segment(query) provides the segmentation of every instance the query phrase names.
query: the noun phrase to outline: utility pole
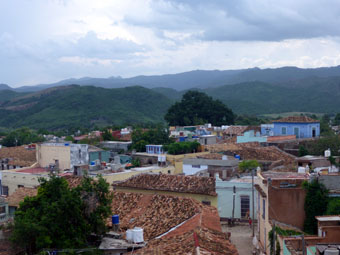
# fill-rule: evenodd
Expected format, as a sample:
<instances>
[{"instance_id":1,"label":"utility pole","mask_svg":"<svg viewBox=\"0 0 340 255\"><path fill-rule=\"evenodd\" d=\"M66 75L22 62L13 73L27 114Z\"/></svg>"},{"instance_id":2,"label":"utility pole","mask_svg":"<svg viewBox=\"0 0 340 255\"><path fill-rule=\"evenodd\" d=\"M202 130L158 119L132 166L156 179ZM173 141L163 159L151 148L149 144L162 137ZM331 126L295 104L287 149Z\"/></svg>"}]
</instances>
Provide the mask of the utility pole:
<instances>
[{"instance_id":1,"label":"utility pole","mask_svg":"<svg viewBox=\"0 0 340 255\"><path fill-rule=\"evenodd\" d=\"M255 209L254 202L254 176L255 168L253 168L252 171L252 237L256 236L255 235L254 214Z\"/></svg>"},{"instance_id":2,"label":"utility pole","mask_svg":"<svg viewBox=\"0 0 340 255\"><path fill-rule=\"evenodd\" d=\"M305 241L304 234L302 234L302 254L305 255L306 255Z\"/></svg>"},{"instance_id":3,"label":"utility pole","mask_svg":"<svg viewBox=\"0 0 340 255\"><path fill-rule=\"evenodd\" d=\"M232 222L234 220L234 216L235 204L236 188L237 187L233 186L233 202L232 217Z\"/></svg>"},{"instance_id":4,"label":"utility pole","mask_svg":"<svg viewBox=\"0 0 340 255\"><path fill-rule=\"evenodd\" d=\"M272 241L273 239L273 255L275 255L276 246L275 233L276 235L275 230L276 230L275 227L276 229L275 222L274 220L273 223L273 229L272 230L273 236Z\"/></svg>"}]
</instances>

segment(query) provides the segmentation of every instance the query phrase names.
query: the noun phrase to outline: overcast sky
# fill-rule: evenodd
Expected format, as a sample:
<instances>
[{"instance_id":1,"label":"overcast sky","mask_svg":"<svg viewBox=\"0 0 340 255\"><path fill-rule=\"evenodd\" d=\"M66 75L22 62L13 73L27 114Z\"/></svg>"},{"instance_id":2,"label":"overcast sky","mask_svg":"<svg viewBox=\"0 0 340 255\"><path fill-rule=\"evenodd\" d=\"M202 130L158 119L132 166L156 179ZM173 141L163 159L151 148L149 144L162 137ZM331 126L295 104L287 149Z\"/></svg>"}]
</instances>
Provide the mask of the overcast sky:
<instances>
[{"instance_id":1,"label":"overcast sky","mask_svg":"<svg viewBox=\"0 0 340 255\"><path fill-rule=\"evenodd\" d=\"M340 65L340 0L334 0L194 0L173 1L161 0L29 0L0 0L0 83L5 83L11 86L29 85L54 82L71 77L77 78L86 76L97 77L119 76L128 77L139 75L174 73L199 69L235 69L255 67L261 68L286 66L313 67Z\"/></svg>"}]
</instances>

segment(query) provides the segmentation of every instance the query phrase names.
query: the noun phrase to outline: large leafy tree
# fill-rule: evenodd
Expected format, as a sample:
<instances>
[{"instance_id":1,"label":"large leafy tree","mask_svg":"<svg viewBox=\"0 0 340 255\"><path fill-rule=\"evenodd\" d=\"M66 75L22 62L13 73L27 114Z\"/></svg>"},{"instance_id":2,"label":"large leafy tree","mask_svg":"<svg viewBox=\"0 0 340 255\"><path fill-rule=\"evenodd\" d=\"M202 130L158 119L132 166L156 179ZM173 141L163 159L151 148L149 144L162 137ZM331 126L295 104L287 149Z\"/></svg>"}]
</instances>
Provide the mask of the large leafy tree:
<instances>
[{"instance_id":1,"label":"large leafy tree","mask_svg":"<svg viewBox=\"0 0 340 255\"><path fill-rule=\"evenodd\" d=\"M314 180L310 183L306 182L302 185L306 191L306 196L304 206L305 213L306 217L304 223L304 232L311 234L317 234L317 222L315 217L324 215L326 213L328 201L328 191L323 184L320 183L316 180Z\"/></svg>"},{"instance_id":2,"label":"large leafy tree","mask_svg":"<svg viewBox=\"0 0 340 255\"><path fill-rule=\"evenodd\" d=\"M15 214L13 233L11 238L14 243L25 248L28 254L34 254L45 248L55 249L74 248L81 248L86 247L88 238L91 233L102 234L105 230L105 219L110 215L110 202L112 199L109 189L109 185L101 176L97 182L88 177L84 178L81 185L75 188L70 188L66 180L55 176L51 176L50 180L42 179L37 196L33 197L26 197L19 207Z\"/></svg>"},{"instance_id":3,"label":"large leafy tree","mask_svg":"<svg viewBox=\"0 0 340 255\"><path fill-rule=\"evenodd\" d=\"M171 143L173 141L169 138L169 134L168 129L161 125L155 128L144 131L140 128L136 128L132 133L132 149L142 152L146 150L145 146L149 144L152 144L163 145Z\"/></svg>"},{"instance_id":4,"label":"large leafy tree","mask_svg":"<svg viewBox=\"0 0 340 255\"><path fill-rule=\"evenodd\" d=\"M233 124L235 116L231 110L219 100L215 100L204 93L196 91L187 91L183 96L180 102L177 102L169 108L165 116L165 120L171 125L177 125L181 126L190 125L197 125L207 123L211 123L214 125Z\"/></svg>"}]
</instances>

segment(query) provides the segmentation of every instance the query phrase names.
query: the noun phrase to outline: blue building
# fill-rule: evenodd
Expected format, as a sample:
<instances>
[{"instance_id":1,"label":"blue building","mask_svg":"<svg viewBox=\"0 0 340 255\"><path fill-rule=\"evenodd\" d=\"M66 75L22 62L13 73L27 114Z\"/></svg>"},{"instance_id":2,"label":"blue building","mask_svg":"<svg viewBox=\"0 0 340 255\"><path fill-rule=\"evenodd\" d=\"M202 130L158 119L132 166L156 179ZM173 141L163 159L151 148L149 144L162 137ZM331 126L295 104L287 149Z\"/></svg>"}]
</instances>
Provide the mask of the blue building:
<instances>
[{"instance_id":1,"label":"blue building","mask_svg":"<svg viewBox=\"0 0 340 255\"><path fill-rule=\"evenodd\" d=\"M151 154L164 154L164 152L163 145L146 145L146 153Z\"/></svg>"},{"instance_id":2,"label":"blue building","mask_svg":"<svg viewBox=\"0 0 340 255\"><path fill-rule=\"evenodd\" d=\"M273 121L272 124L267 124L261 125L261 135L268 136L281 136L294 135L298 138L305 138L320 137L320 122L306 116L292 116Z\"/></svg>"}]
</instances>

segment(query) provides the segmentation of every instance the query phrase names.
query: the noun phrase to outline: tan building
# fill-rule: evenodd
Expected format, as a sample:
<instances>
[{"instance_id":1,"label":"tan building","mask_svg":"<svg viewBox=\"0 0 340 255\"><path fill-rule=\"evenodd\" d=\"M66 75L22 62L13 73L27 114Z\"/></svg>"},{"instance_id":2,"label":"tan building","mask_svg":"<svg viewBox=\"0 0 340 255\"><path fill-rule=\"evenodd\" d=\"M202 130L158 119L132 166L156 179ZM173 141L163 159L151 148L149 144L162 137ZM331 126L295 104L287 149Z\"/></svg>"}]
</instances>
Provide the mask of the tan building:
<instances>
[{"instance_id":1,"label":"tan building","mask_svg":"<svg viewBox=\"0 0 340 255\"><path fill-rule=\"evenodd\" d=\"M44 143L37 145L36 151L37 155L36 155L38 163L42 167L48 167L51 165L57 165L60 170L64 170L68 169L73 170L74 166L79 165L89 165L89 159L88 144L52 143Z\"/></svg>"},{"instance_id":2,"label":"tan building","mask_svg":"<svg viewBox=\"0 0 340 255\"><path fill-rule=\"evenodd\" d=\"M36 167L34 168L27 168L8 170L1 171L2 175L2 189L3 195L10 195L18 189L18 188L23 187L34 188L38 186L39 186L39 178L43 177L44 178L48 179L49 177L49 172L44 168Z\"/></svg>"},{"instance_id":3,"label":"tan building","mask_svg":"<svg viewBox=\"0 0 340 255\"><path fill-rule=\"evenodd\" d=\"M304 204L306 193L302 186L303 181L308 180L309 176L306 174L301 174L289 172L260 172L257 174L258 178L255 182L255 187L258 191L257 204L257 212L258 226L257 233L260 249L270 255L270 250L268 234L272 229L273 223L283 225L289 228L298 229L302 230L305 217Z\"/></svg>"}]
</instances>

